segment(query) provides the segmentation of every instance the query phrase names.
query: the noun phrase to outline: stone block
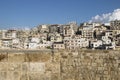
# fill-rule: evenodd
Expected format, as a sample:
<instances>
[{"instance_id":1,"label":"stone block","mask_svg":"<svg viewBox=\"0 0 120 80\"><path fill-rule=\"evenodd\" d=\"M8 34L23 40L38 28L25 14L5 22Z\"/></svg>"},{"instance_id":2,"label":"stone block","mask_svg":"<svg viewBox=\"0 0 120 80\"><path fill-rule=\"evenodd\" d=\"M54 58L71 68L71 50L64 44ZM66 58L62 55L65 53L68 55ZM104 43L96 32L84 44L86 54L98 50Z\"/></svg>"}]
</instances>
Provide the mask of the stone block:
<instances>
[{"instance_id":1,"label":"stone block","mask_svg":"<svg viewBox=\"0 0 120 80\"><path fill-rule=\"evenodd\" d=\"M0 71L7 71L8 63L6 62L0 62Z\"/></svg>"},{"instance_id":2,"label":"stone block","mask_svg":"<svg viewBox=\"0 0 120 80\"><path fill-rule=\"evenodd\" d=\"M96 63L92 63L92 66L97 66L97 64Z\"/></svg>"},{"instance_id":3,"label":"stone block","mask_svg":"<svg viewBox=\"0 0 120 80\"><path fill-rule=\"evenodd\" d=\"M37 72L31 72L33 73L29 73L29 80L45 80L45 75L42 74Z\"/></svg>"},{"instance_id":4,"label":"stone block","mask_svg":"<svg viewBox=\"0 0 120 80\"><path fill-rule=\"evenodd\" d=\"M51 80L60 80L60 74L52 74L51 76Z\"/></svg>"},{"instance_id":5,"label":"stone block","mask_svg":"<svg viewBox=\"0 0 120 80\"><path fill-rule=\"evenodd\" d=\"M0 53L0 62L7 62L8 60L8 54L6 53Z\"/></svg>"},{"instance_id":6,"label":"stone block","mask_svg":"<svg viewBox=\"0 0 120 80\"><path fill-rule=\"evenodd\" d=\"M31 62L29 66L29 72L35 72L44 73L45 71L45 63L40 63L36 62L35 64L35 62Z\"/></svg>"},{"instance_id":7,"label":"stone block","mask_svg":"<svg viewBox=\"0 0 120 80\"><path fill-rule=\"evenodd\" d=\"M51 55L50 54L42 53L44 54L38 53L32 53L30 54L26 54L26 61L29 62L46 62L51 60Z\"/></svg>"},{"instance_id":8,"label":"stone block","mask_svg":"<svg viewBox=\"0 0 120 80\"><path fill-rule=\"evenodd\" d=\"M20 63L25 62L26 58L24 53L18 53L20 52L16 53L9 53L8 56L8 62L22 62Z\"/></svg>"},{"instance_id":9,"label":"stone block","mask_svg":"<svg viewBox=\"0 0 120 80\"><path fill-rule=\"evenodd\" d=\"M52 72L50 71L46 71L44 75L45 75L45 80L51 80L51 76Z\"/></svg>"},{"instance_id":10,"label":"stone block","mask_svg":"<svg viewBox=\"0 0 120 80\"><path fill-rule=\"evenodd\" d=\"M21 63L8 63L8 71L21 71Z\"/></svg>"},{"instance_id":11,"label":"stone block","mask_svg":"<svg viewBox=\"0 0 120 80\"><path fill-rule=\"evenodd\" d=\"M22 73L23 72L27 72L29 69L29 62L25 62L21 64Z\"/></svg>"},{"instance_id":12,"label":"stone block","mask_svg":"<svg viewBox=\"0 0 120 80\"><path fill-rule=\"evenodd\" d=\"M7 80L20 80L20 72L8 71L7 74Z\"/></svg>"},{"instance_id":13,"label":"stone block","mask_svg":"<svg viewBox=\"0 0 120 80\"><path fill-rule=\"evenodd\" d=\"M103 70L103 67L98 67L98 70Z\"/></svg>"},{"instance_id":14,"label":"stone block","mask_svg":"<svg viewBox=\"0 0 120 80\"><path fill-rule=\"evenodd\" d=\"M53 61L56 63L59 63L60 61L60 54L59 53L55 53L53 57ZM65 56L64 55L64 57L65 57Z\"/></svg>"},{"instance_id":15,"label":"stone block","mask_svg":"<svg viewBox=\"0 0 120 80\"><path fill-rule=\"evenodd\" d=\"M29 80L28 73L26 72L21 72L20 80Z\"/></svg>"},{"instance_id":16,"label":"stone block","mask_svg":"<svg viewBox=\"0 0 120 80\"><path fill-rule=\"evenodd\" d=\"M7 72L1 72L0 70L0 80L7 80Z\"/></svg>"}]
</instances>

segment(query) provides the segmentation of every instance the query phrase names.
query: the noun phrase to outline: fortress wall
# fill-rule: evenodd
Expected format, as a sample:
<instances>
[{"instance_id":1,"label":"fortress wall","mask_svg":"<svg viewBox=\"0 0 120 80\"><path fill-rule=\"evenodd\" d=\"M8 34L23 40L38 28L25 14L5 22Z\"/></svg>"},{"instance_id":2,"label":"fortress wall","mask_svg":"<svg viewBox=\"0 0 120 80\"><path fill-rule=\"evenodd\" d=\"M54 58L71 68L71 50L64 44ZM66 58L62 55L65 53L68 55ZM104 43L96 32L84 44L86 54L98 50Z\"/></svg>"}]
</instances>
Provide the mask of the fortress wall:
<instances>
[{"instance_id":1,"label":"fortress wall","mask_svg":"<svg viewBox=\"0 0 120 80\"><path fill-rule=\"evenodd\" d=\"M120 80L120 51L104 50L103 51L99 50L80 50L76 51L58 50L54 51L48 50L49 51L40 50L38 51L1 51L0 54L0 80Z\"/></svg>"}]
</instances>

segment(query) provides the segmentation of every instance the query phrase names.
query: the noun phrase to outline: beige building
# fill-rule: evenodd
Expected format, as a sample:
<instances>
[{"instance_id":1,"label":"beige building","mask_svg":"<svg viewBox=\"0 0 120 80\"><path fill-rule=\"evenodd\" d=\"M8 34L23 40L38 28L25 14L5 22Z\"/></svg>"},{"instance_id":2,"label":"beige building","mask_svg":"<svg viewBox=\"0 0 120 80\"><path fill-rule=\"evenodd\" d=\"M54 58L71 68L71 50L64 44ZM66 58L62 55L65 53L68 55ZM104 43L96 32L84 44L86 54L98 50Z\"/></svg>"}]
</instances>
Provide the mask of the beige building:
<instances>
[{"instance_id":1,"label":"beige building","mask_svg":"<svg viewBox=\"0 0 120 80\"><path fill-rule=\"evenodd\" d=\"M120 20L114 20L116 21L111 21L110 24L111 25L110 29L113 30L120 30Z\"/></svg>"},{"instance_id":2,"label":"beige building","mask_svg":"<svg viewBox=\"0 0 120 80\"><path fill-rule=\"evenodd\" d=\"M44 33L49 32L49 25L43 24L44 25L39 25L38 28L38 33Z\"/></svg>"},{"instance_id":3,"label":"beige building","mask_svg":"<svg viewBox=\"0 0 120 80\"><path fill-rule=\"evenodd\" d=\"M62 42L63 40L62 36L60 34L56 34L56 38L55 42Z\"/></svg>"},{"instance_id":4,"label":"beige building","mask_svg":"<svg viewBox=\"0 0 120 80\"><path fill-rule=\"evenodd\" d=\"M1 39L2 48L4 49L8 49L12 48L12 39L8 38L3 38L5 39Z\"/></svg>"},{"instance_id":5,"label":"beige building","mask_svg":"<svg viewBox=\"0 0 120 80\"><path fill-rule=\"evenodd\" d=\"M63 33L64 36L73 36L75 33L72 27L65 27Z\"/></svg>"},{"instance_id":6,"label":"beige building","mask_svg":"<svg viewBox=\"0 0 120 80\"><path fill-rule=\"evenodd\" d=\"M90 39L94 38L94 31L92 30L82 30L82 38Z\"/></svg>"},{"instance_id":7,"label":"beige building","mask_svg":"<svg viewBox=\"0 0 120 80\"><path fill-rule=\"evenodd\" d=\"M97 49L98 48L102 48L103 43L102 42L101 40L91 40L89 46L90 44L90 48Z\"/></svg>"},{"instance_id":8,"label":"beige building","mask_svg":"<svg viewBox=\"0 0 120 80\"><path fill-rule=\"evenodd\" d=\"M57 42L53 43L53 49L65 49L65 46L63 42Z\"/></svg>"},{"instance_id":9,"label":"beige building","mask_svg":"<svg viewBox=\"0 0 120 80\"><path fill-rule=\"evenodd\" d=\"M89 46L89 42L88 39L84 38L81 38L81 36L76 36L72 37L71 38L69 37L65 37L64 40L65 47L68 49L72 49L85 48Z\"/></svg>"}]
</instances>

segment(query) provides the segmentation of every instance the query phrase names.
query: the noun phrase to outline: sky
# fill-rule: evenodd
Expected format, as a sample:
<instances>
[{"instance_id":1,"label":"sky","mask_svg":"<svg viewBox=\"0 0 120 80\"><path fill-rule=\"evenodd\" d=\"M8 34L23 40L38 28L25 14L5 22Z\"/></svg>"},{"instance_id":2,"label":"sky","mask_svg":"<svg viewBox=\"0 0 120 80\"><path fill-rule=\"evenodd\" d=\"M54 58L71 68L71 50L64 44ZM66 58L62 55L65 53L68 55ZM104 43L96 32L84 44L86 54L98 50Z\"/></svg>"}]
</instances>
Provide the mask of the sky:
<instances>
[{"instance_id":1,"label":"sky","mask_svg":"<svg viewBox=\"0 0 120 80\"><path fill-rule=\"evenodd\" d=\"M26 27L32 27L36 26L40 24L64 24L72 21L76 21L78 24L80 23L89 21L92 18L97 15L101 15L101 14L113 12L115 9L119 9L120 7L120 0L0 0L0 29L4 29L17 27L21 28Z\"/></svg>"}]
</instances>

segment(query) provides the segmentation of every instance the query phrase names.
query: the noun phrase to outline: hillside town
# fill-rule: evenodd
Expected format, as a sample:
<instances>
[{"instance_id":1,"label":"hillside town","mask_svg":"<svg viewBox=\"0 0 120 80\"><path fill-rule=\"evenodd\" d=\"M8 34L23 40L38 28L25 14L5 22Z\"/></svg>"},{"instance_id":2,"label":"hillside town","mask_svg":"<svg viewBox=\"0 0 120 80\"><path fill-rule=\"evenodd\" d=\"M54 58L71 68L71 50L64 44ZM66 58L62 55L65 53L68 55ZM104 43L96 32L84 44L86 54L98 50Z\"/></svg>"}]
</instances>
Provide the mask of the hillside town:
<instances>
[{"instance_id":1,"label":"hillside town","mask_svg":"<svg viewBox=\"0 0 120 80\"><path fill-rule=\"evenodd\" d=\"M82 23L79 26L76 22L72 22L65 24L47 24L39 25L35 27L30 29L31 30L17 30L13 29L5 30L0 30L0 49L77 49L81 48L96 49L115 49L120 46L120 20L116 20L108 23L104 23L104 24L96 22L88 23L90 22Z\"/></svg>"}]
</instances>

